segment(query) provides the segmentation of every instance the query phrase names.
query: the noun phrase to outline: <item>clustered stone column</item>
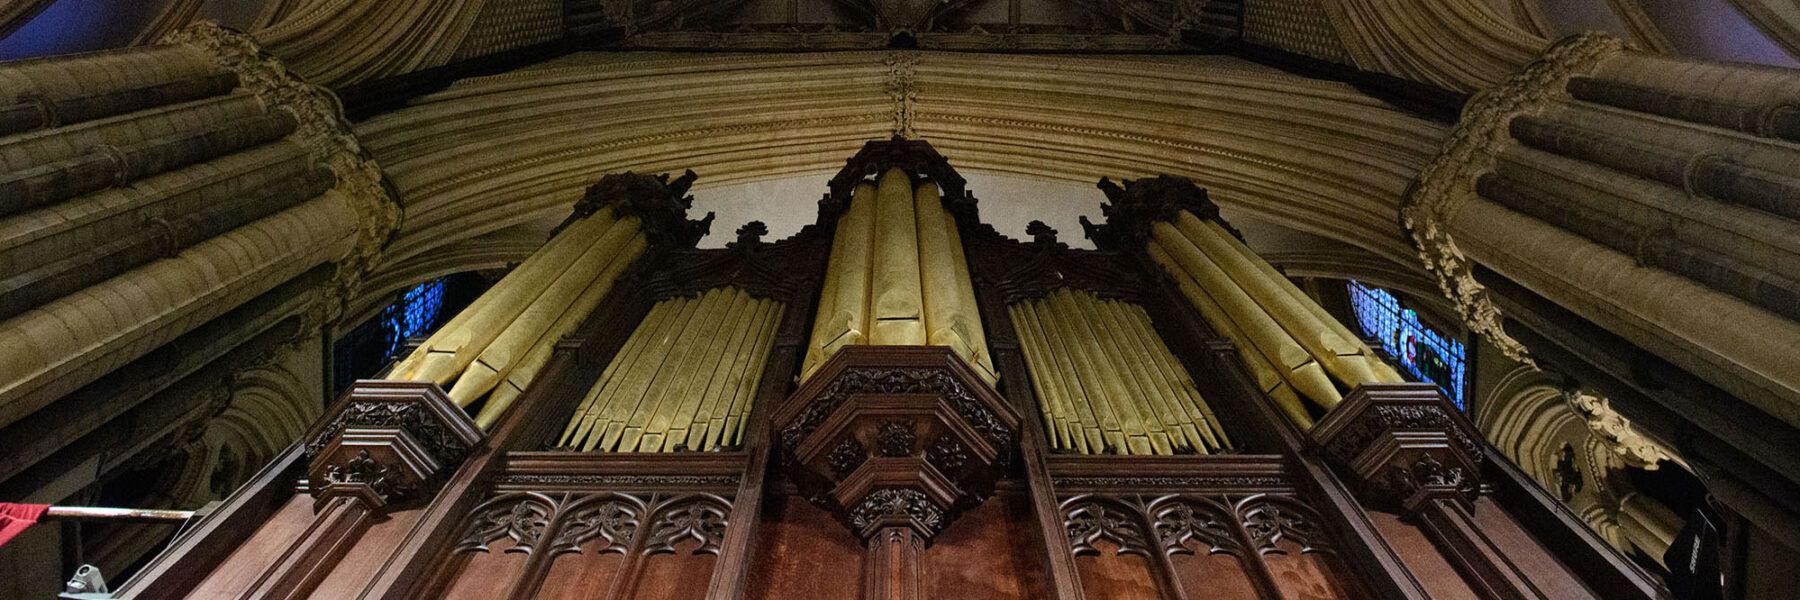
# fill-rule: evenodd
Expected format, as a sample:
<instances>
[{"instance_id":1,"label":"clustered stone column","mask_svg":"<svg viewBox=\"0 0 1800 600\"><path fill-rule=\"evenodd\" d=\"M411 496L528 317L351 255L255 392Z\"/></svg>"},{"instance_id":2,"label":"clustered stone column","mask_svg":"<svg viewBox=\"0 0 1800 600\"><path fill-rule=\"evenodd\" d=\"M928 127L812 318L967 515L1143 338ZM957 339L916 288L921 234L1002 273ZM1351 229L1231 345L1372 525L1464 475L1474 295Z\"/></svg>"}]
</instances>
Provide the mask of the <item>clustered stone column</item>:
<instances>
[{"instance_id":1,"label":"clustered stone column","mask_svg":"<svg viewBox=\"0 0 1800 600\"><path fill-rule=\"evenodd\" d=\"M372 264L399 223L399 205L377 166L354 138L332 93L298 79L241 34L203 23L152 46L0 64L0 453L0 477L7 494L51 503L132 463L132 457L181 442L177 437L223 410L201 401L233 373L286 346L312 344ZM99 465L62 476L68 464Z\"/></svg>"},{"instance_id":2,"label":"clustered stone column","mask_svg":"<svg viewBox=\"0 0 1800 600\"><path fill-rule=\"evenodd\" d=\"M1743 65L1716 64L1637 53L1607 35L1591 34L1564 39L1517 76L1471 101L1448 143L1403 201L1402 215L1426 262L1474 329L1485 334L1512 358L1529 360L1500 326L1501 317L1474 276L1476 263L1502 275L1792 425L1800 426L1800 356L1791 351L1791 340L1800 338L1800 180L1791 174L1800 154L1791 143L1800 138L1800 72Z\"/></svg>"}]
</instances>

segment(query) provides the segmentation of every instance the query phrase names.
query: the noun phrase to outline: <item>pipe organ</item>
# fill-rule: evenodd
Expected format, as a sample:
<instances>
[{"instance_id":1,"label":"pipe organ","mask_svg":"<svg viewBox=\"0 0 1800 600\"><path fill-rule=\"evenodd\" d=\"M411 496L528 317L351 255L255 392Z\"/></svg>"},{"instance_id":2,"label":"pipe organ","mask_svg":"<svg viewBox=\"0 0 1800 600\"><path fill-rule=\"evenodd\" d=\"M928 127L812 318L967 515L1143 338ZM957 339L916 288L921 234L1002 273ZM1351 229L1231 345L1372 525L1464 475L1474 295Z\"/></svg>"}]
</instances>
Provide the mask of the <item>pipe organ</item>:
<instances>
[{"instance_id":1,"label":"pipe organ","mask_svg":"<svg viewBox=\"0 0 1800 600\"><path fill-rule=\"evenodd\" d=\"M711 220L688 220L692 178L617 173L600 180L542 248L379 380L359 381L291 451L179 538L123 588L126 596L273 598L1022 598L1653 598L1657 587L1491 449L1434 385L1405 383L1365 344L1240 241L1202 189L1180 178L1101 183L1105 223L1083 223L1099 250L1074 250L1040 222L1016 240L981 222L979 202L944 156L921 140L869 141L828 184L816 222L790 238L765 242L762 223L746 223L724 249L695 249Z\"/></svg>"}]
</instances>

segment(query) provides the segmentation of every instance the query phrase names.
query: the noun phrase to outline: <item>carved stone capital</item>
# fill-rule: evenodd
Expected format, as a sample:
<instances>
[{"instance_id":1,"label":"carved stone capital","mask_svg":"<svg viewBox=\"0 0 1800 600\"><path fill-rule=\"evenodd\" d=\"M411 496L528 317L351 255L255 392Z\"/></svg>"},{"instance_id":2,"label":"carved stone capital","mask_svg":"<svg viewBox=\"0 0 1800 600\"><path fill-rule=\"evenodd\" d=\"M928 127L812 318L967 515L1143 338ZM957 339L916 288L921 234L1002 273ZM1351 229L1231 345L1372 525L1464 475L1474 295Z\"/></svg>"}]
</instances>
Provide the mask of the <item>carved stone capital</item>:
<instances>
[{"instance_id":1,"label":"carved stone capital","mask_svg":"<svg viewBox=\"0 0 1800 600\"><path fill-rule=\"evenodd\" d=\"M1464 203L1475 197L1478 178L1492 170L1501 149L1513 143L1507 128L1514 117L1539 111L1555 99L1568 96L1564 88L1570 77L1589 73L1602 62L1626 49L1623 41L1602 33L1585 33L1564 39L1547 49L1542 57L1497 87L1477 95L1466 107L1438 155L1425 167L1401 201L1400 219L1412 238L1425 268L1435 276L1443 293L1455 304L1467 327L1484 335L1509 358L1527 364L1534 364L1523 345L1506 334L1501 313L1473 274L1474 262L1461 252L1446 225Z\"/></svg>"},{"instance_id":2,"label":"carved stone capital","mask_svg":"<svg viewBox=\"0 0 1800 600\"><path fill-rule=\"evenodd\" d=\"M310 493L322 502L334 497L351 496L363 499L374 510L427 498L429 490L444 476L455 470L484 434L434 383L387 381L357 381L328 414L332 416L305 438Z\"/></svg>"},{"instance_id":3,"label":"carved stone capital","mask_svg":"<svg viewBox=\"0 0 1800 600\"><path fill-rule=\"evenodd\" d=\"M338 260L337 272L326 287L325 296L306 316L306 332L315 332L325 324L336 320L401 224L403 212L396 193L371 154L360 143L343 113L341 103L330 90L303 81L277 58L263 51L251 36L208 21L200 21L166 36L161 42L191 46L210 54L221 68L236 75L239 86L255 95L267 109L284 111L294 116L297 128L287 139L304 147L314 163L329 168L337 179L334 189L357 215L358 242L351 254Z\"/></svg>"},{"instance_id":4,"label":"carved stone capital","mask_svg":"<svg viewBox=\"0 0 1800 600\"><path fill-rule=\"evenodd\" d=\"M1412 511L1424 500L1452 496L1467 501L1480 491L1480 470L1483 452L1473 427L1431 384L1367 384L1351 392L1339 406L1315 425L1310 434L1324 458L1358 486L1367 500L1389 508Z\"/></svg>"},{"instance_id":5,"label":"carved stone capital","mask_svg":"<svg viewBox=\"0 0 1800 600\"><path fill-rule=\"evenodd\" d=\"M948 348L913 346L849 346L839 352L773 416L779 442L794 479L813 500L837 514L852 530L866 539L889 527L907 527L929 540L961 511L981 503L992 491L993 483L1012 454L1021 418L966 364Z\"/></svg>"}]
</instances>

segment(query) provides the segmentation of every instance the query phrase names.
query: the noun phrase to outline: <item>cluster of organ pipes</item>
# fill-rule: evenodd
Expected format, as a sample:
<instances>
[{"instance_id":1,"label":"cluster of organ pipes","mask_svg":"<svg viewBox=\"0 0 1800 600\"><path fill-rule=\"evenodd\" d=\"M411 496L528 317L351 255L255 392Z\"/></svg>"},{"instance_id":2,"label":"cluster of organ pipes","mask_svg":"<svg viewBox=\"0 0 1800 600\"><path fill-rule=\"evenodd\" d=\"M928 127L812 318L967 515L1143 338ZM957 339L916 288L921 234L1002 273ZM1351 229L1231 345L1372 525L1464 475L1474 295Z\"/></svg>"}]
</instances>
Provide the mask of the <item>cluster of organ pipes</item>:
<instances>
[{"instance_id":1,"label":"cluster of organ pipes","mask_svg":"<svg viewBox=\"0 0 1800 600\"><path fill-rule=\"evenodd\" d=\"M606 207L569 225L473 303L447 323L389 373L388 379L426 381L449 387L448 396L460 406L471 407L482 400L475 418L478 425L489 428L530 384L551 357L556 340L572 331L601 302L622 272L646 250L646 239L636 216L616 218L612 207Z\"/></svg>"},{"instance_id":2,"label":"cluster of organ pipes","mask_svg":"<svg viewBox=\"0 0 1800 600\"><path fill-rule=\"evenodd\" d=\"M1052 448L1089 454L1206 454L1229 447L1230 441L1185 369L1155 332L1148 314L1139 306L1064 288L1041 299L1019 302L1008 309L1030 371Z\"/></svg>"},{"instance_id":3,"label":"cluster of organ pipes","mask_svg":"<svg viewBox=\"0 0 1800 600\"><path fill-rule=\"evenodd\" d=\"M756 298L739 289L728 287L708 290L694 298L675 298L656 303L588 392L563 431L560 446L583 451L639 452L707 451L740 445L745 424L784 305L778 301Z\"/></svg>"},{"instance_id":4,"label":"cluster of organ pipes","mask_svg":"<svg viewBox=\"0 0 1800 600\"><path fill-rule=\"evenodd\" d=\"M941 202L939 185L928 180L916 184L903 170L887 169L874 183L864 182L854 188L849 208L839 217L801 379L808 378L842 347L853 345L929 345L949 347L991 384L998 378L988 351L965 255L955 222Z\"/></svg>"},{"instance_id":5,"label":"cluster of organ pipes","mask_svg":"<svg viewBox=\"0 0 1800 600\"><path fill-rule=\"evenodd\" d=\"M651 452L715 450L739 446L783 305L730 286L656 303L568 419L559 446L582 451ZM895 168L856 185L836 227L800 379L810 377L841 348L852 345L929 345L949 347L991 384L998 379L988 352L962 241L937 184ZM1142 307L1064 288L1009 307L1053 448L1091 454L1161 455L1218 452L1232 444L1181 363L1162 342ZM1365 383L1403 381L1367 345L1219 224L1184 210L1151 226L1146 253L1171 274L1179 290L1215 328L1234 342L1261 389L1295 422L1305 428L1341 401L1344 391ZM623 271L645 252L646 240L637 216L616 217L610 205L572 223L393 369L388 378L430 381L449 387L451 399L475 412L478 425L490 427L547 363L557 340L593 311Z\"/></svg>"},{"instance_id":6,"label":"cluster of organ pipes","mask_svg":"<svg viewBox=\"0 0 1800 600\"><path fill-rule=\"evenodd\" d=\"M1215 328L1232 340L1261 388L1297 425L1310 428L1315 418L1306 401L1323 413L1342 401L1343 391L1367 383L1397 383L1405 381L1354 334L1218 223L1200 219L1183 209L1174 220L1154 223L1147 249L1150 256L1173 276L1181 292Z\"/></svg>"}]
</instances>

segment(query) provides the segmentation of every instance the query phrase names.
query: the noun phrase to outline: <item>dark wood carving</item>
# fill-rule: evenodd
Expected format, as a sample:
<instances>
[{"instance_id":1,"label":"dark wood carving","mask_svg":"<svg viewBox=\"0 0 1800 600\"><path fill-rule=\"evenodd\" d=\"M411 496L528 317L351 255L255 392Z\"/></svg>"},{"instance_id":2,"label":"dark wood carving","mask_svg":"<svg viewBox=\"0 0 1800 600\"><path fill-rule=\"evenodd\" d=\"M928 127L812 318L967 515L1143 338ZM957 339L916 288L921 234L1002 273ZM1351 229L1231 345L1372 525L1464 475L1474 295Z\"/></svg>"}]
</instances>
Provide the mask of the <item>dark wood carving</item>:
<instances>
[{"instance_id":1,"label":"dark wood carving","mask_svg":"<svg viewBox=\"0 0 1800 600\"><path fill-rule=\"evenodd\" d=\"M852 193L857 185L890 169L900 169L916 182L931 181L938 185L947 209L954 214L961 210L972 210L975 201L967 192L965 179L952 168L946 158L940 154L927 142L896 137L891 139L867 142L829 182L829 193L819 201L819 226L830 227L842 212L848 209Z\"/></svg>"},{"instance_id":2,"label":"dark wood carving","mask_svg":"<svg viewBox=\"0 0 1800 600\"><path fill-rule=\"evenodd\" d=\"M901 346L850 346L840 351L774 415L784 455L797 470L791 475L818 502L834 512L859 535L869 540L884 528L907 527L926 540L943 529L958 512L981 502L992 492L993 483L1012 456L1020 418L948 348Z\"/></svg>"}]
</instances>

